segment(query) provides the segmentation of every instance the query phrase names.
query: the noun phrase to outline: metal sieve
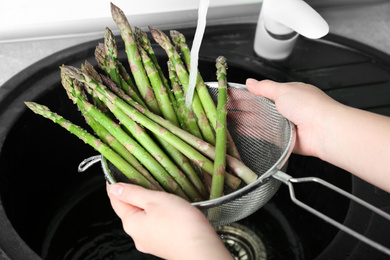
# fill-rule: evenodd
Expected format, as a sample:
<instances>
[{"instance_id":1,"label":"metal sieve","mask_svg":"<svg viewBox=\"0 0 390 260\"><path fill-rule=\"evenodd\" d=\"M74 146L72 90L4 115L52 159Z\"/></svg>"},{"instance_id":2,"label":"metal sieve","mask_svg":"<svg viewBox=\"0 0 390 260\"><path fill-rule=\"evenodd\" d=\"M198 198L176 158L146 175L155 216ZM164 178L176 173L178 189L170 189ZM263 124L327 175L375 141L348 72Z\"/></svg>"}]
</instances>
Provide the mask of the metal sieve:
<instances>
[{"instance_id":1,"label":"metal sieve","mask_svg":"<svg viewBox=\"0 0 390 260\"><path fill-rule=\"evenodd\" d=\"M296 199L294 192L293 183L306 182L310 181L319 183L333 190L342 194L382 216L390 221L390 215L346 192L320 179L312 177L306 178L293 178L284 172L287 162L295 143L296 134L294 125L277 111L274 102L264 97L254 95L248 91L243 84L229 83L227 104L228 114L228 129L240 153L243 162L258 175L258 180L248 185L242 184L238 190L230 192L220 198L201 202L191 203L205 214L213 226L220 226L241 220L255 212L270 200L278 190L282 182L288 185L293 202L333 225L355 237L390 255L389 249L361 235L310 207ZM109 183L114 183L118 181L127 181L120 172L101 156L97 156L86 159L80 166L78 170L83 171L97 161L101 161L101 165L106 178ZM209 92L216 103L218 93L218 82L208 82Z\"/></svg>"}]
</instances>

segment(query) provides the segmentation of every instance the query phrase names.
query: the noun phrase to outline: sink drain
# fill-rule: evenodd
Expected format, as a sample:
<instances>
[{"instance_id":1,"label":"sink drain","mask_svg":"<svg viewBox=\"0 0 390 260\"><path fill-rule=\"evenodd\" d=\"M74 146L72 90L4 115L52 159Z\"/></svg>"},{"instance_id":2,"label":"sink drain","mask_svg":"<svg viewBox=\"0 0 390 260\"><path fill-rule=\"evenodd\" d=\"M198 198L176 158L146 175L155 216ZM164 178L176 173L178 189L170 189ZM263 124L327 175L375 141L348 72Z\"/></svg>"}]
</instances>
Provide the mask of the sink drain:
<instances>
[{"instance_id":1,"label":"sink drain","mask_svg":"<svg viewBox=\"0 0 390 260\"><path fill-rule=\"evenodd\" d=\"M256 234L246 226L236 223L232 223L232 224L216 228L217 233L219 234L223 241L226 247L231 253L235 260L263 260L267 259L266 249L263 243L257 234Z\"/></svg>"}]
</instances>

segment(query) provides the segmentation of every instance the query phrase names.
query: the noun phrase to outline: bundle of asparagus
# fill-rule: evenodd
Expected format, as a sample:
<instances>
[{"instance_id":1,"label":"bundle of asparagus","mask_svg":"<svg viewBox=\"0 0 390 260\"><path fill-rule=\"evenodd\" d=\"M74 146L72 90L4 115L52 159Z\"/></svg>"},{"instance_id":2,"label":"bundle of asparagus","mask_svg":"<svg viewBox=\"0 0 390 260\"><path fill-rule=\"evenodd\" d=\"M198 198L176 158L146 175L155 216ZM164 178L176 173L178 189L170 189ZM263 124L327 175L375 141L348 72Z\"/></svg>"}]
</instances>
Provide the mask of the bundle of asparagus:
<instances>
[{"instance_id":1,"label":"bundle of asparagus","mask_svg":"<svg viewBox=\"0 0 390 260\"><path fill-rule=\"evenodd\" d=\"M165 76L158 62L146 33L139 28L135 28L134 33L123 11L111 3L111 14L120 30L129 64L130 73L118 58L118 51L114 36L110 28L105 28L104 43L99 43L95 50L95 57L99 68L95 68L87 61L78 68L65 65L61 66L61 82L68 96L78 108L93 131L92 134L51 111L45 106L31 102L24 102L32 111L50 119L81 139L98 151L134 183L150 189L170 192L192 202L217 198L224 195L224 186L235 191L243 180L247 184L256 180L257 175L242 163L237 150L226 126L227 100L226 58L219 56L216 61L217 80L219 84L218 93L218 106L216 107L199 72L192 107L188 108L184 103L184 98L188 84L190 57L189 49L183 35L177 31L171 31L171 39L159 29L149 27L153 38L167 52L169 81Z\"/></svg>"}]
</instances>

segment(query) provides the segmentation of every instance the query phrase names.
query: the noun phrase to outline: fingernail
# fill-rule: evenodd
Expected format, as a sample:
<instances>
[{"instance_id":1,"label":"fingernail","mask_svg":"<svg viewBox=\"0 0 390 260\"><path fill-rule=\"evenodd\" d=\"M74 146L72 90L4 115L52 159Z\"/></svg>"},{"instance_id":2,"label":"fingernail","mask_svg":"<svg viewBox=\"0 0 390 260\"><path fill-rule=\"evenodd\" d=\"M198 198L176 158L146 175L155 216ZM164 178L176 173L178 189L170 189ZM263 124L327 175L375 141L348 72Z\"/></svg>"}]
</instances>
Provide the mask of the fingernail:
<instances>
[{"instance_id":1,"label":"fingernail","mask_svg":"<svg viewBox=\"0 0 390 260\"><path fill-rule=\"evenodd\" d=\"M248 78L246 81L246 85L252 85L250 86L254 85L258 83L258 81L252 78Z\"/></svg>"},{"instance_id":2,"label":"fingernail","mask_svg":"<svg viewBox=\"0 0 390 260\"><path fill-rule=\"evenodd\" d=\"M124 187L120 184L111 184L109 187L109 192L114 195L116 196L120 196L123 192Z\"/></svg>"}]
</instances>

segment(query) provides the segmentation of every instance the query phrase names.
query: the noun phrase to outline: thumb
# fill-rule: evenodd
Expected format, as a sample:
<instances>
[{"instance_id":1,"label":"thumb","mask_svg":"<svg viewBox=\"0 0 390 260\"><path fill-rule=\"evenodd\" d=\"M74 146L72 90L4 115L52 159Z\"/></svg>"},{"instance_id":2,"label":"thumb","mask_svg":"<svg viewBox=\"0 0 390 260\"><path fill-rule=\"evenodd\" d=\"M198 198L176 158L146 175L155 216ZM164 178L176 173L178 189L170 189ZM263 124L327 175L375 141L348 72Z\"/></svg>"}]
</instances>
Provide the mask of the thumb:
<instances>
[{"instance_id":1,"label":"thumb","mask_svg":"<svg viewBox=\"0 0 390 260\"><path fill-rule=\"evenodd\" d=\"M154 199L157 191L153 191L149 190L137 185L124 183L116 183L110 185L108 189L110 196L114 196L117 199L121 201L131 205L139 208L144 209L146 204Z\"/></svg>"},{"instance_id":2,"label":"thumb","mask_svg":"<svg viewBox=\"0 0 390 260\"><path fill-rule=\"evenodd\" d=\"M137 213L141 212L144 210L127 203L120 199L121 195L120 195L123 191L121 185L107 184L107 191L110 202L112 207L115 212L121 219L125 220L125 216L133 215Z\"/></svg>"},{"instance_id":3,"label":"thumb","mask_svg":"<svg viewBox=\"0 0 390 260\"><path fill-rule=\"evenodd\" d=\"M270 99L274 100L276 99L278 95L280 90L280 86L284 84L280 83L279 83L269 80L264 80L260 81L250 78L249 77L246 81L246 86L248 90L252 93L256 95L263 96Z\"/></svg>"}]
</instances>

